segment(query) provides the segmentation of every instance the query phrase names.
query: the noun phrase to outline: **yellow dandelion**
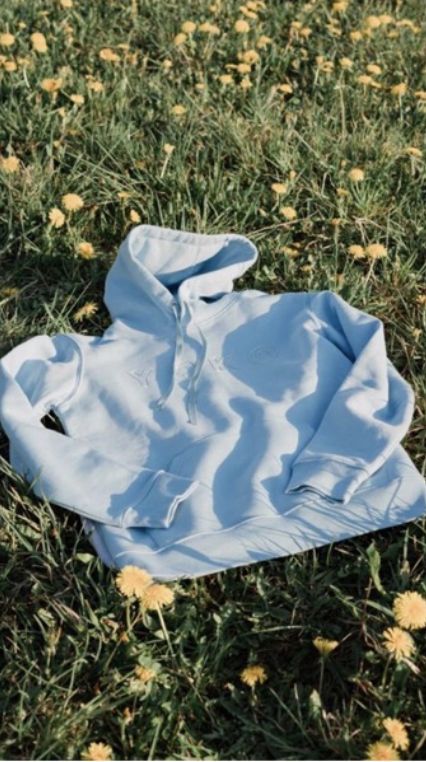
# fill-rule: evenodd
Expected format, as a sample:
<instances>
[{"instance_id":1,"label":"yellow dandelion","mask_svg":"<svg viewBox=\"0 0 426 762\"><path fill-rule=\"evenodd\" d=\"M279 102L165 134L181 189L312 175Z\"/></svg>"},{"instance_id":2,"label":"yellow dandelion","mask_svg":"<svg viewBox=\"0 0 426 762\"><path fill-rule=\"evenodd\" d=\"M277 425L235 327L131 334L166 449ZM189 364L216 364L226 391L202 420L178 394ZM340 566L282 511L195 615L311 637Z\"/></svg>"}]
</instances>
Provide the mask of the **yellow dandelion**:
<instances>
[{"instance_id":1,"label":"yellow dandelion","mask_svg":"<svg viewBox=\"0 0 426 762\"><path fill-rule=\"evenodd\" d=\"M388 14L380 14L378 17L380 21L381 25L388 25L388 24L393 22L394 20L392 16Z\"/></svg>"},{"instance_id":2,"label":"yellow dandelion","mask_svg":"<svg viewBox=\"0 0 426 762\"><path fill-rule=\"evenodd\" d=\"M252 87L252 84L249 78L244 76L240 83L240 87L244 90L246 90Z\"/></svg>"},{"instance_id":3,"label":"yellow dandelion","mask_svg":"<svg viewBox=\"0 0 426 762\"><path fill-rule=\"evenodd\" d=\"M353 61L349 58L347 57L343 57L339 59L339 63L342 69L351 69L353 66Z\"/></svg>"},{"instance_id":4,"label":"yellow dandelion","mask_svg":"<svg viewBox=\"0 0 426 762\"><path fill-rule=\"evenodd\" d=\"M143 591L141 596L141 600L144 607L149 610L155 610L157 607L161 609L163 606L170 605L174 599L174 594L172 589L163 584L155 583L147 586Z\"/></svg>"},{"instance_id":5,"label":"yellow dandelion","mask_svg":"<svg viewBox=\"0 0 426 762\"><path fill-rule=\"evenodd\" d=\"M94 79L90 79L87 84L88 89L96 93L102 92L104 90L104 86L102 82L98 80Z\"/></svg>"},{"instance_id":6,"label":"yellow dandelion","mask_svg":"<svg viewBox=\"0 0 426 762\"><path fill-rule=\"evenodd\" d=\"M173 41L176 46L178 46L182 45L186 42L187 38L187 35L183 32L181 32L176 35L175 36Z\"/></svg>"},{"instance_id":7,"label":"yellow dandelion","mask_svg":"<svg viewBox=\"0 0 426 762\"><path fill-rule=\"evenodd\" d=\"M118 574L116 580L116 585L119 590L124 596L129 597L135 596L140 597L147 586L151 584L152 580L152 576L145 570L139 567L131 565L125 565Z\"/></svg>"},{"instance_id":8,"label":"yellow dandelion","mask_svg":"<svg viewBox=\"0 0 426 762\"><path fill-rule=\"evenodd\" d=\"M401 96L406 94L407 90L407 84L403 82L402 82L392 86L390 90L391 94L395 95L400 97Z\"/></svg>"},{"instance_id":9,"label":"yellow dandelion","mask_svg":"<svg viewBox=\"0 0 426 762\"><path fill-rule=\"evenodd\" d=\"M239 63L236 67L237 71L241 74L247 74L251 72L251 65L247 63L241 62L243 63Z\"/></svg>"},{"instance_id":10,"label":"yellow dandelion","mask_svg":"<svg viewBox=\"0 0 426 762\"><path fill-rule=\"evenodd\" d=\"M416 147L412 146L407 146L404 150L405 153L409 155L417 158L421 158L423 154L421 150Z\"/></svg>"},{"instance_id":11,"label":"yellow dandelion","mask_svg":"<svg viewBox=\"0 0 426 762\"><path fill-rule=\"evenodd\" d=\"M234 81L232 75L228 74L221 74L223 75L219 75L218 79L221 83L222 84L226 86L232 84Z\"/></svg>"},{"instance_id":12,"label":"yellow dandelion","mask_svg":"<svg viewBox=\"0 0 426 762\"><path fill-rule=\"evenodd\" d=\"M260 55L258 54L256 50L252 49L246 51L241 54L241 60L246 63L253 64L254 64L258 63L260 59Z\"/></svg>"},{"instance_id":13,"label":"yellow dandelion","mask_svg":"<svg viewBox=\"0 0 426 762\"><path fill-rule=\"evenodd\" d=\"M263 683L267 680L267 675L266 671L264 667L260 665L250 665L245 668L241 671L240 676L241 681L250 687L252 687L257 683Z\"/></svg>"},{"instance_id":14,"label":"yellow dandelion","mask_svg":"<svg viewBox=\"0 0 426 762\"><path fill-rule=\"evenodd\" d=\"M279 182L275 183L272 183L271 188L271 189L275 194L280 195L285 194L287 190L287 185L283 183L277 183Z\"/></svg>"},{"instance_id":15,"label":"yellow dandelion","mask_svg":"<svg viewBox=\"0 0 426 762\"><path fill-rule=\"evenodd\" d=\"M112 758L113 751L110 745L100 742L99 743L91 742L87 750L81 755L84 760L89 760L93 762L99 762L103 760L111 760Z\"/></svg>"},{"instance_id":16,"label":"yellow dandelion","mask_svg":"<svg viewBox=\"0 0 426 762\"><path fill-rule=\"evenodd\" d=\"M380 27L381 23L380 17L375 15L370 15L365 19L365 23L366 27L370 29L374 29Z\"/></svg>"},{"instance_id":17,"label":"yellow dandelion","mask_svg":"<svg viewBox=\"0 0 426 762\"><path fill-rule=\"evenodd\" d=\"M338 187L336 190L336 194L340 197L346 197L349 195L349 191L346 189L342 187Z\"/></svg>"},{"instance_id":18,"label":"yellow dandelion","mask_svg":"<svg viewBox=\"0 0 426 762\"><path fill-rule=\"evenodd\" d=\"M264 49L265 48L270 44L272 43L272 38L271 38L266 35L261 35L258 39L256 43L256 47L260 49Z\"/></svg>"},{"instance_id":19,"label":"yellow dandelion","mask_svg":"<svg viewBox=\"0 0 426 762\"><path fill-rule=\"evenodd\" d=\"M47 92L51 93L55 92L61 88L63 83L63 78L46 78L41 81L41 88Z\"/></svg>"},{"instance_id":20,"label":"yellow dandelion","mask_svg":"<svg viewBox=\"0 0 426 762\"><path fill-rule=\"evenodd\" d=\"M338 13L342 13L346 11L347 10L348 2L347 0L338 0L332 4L332 11Z\"/></svg>"},{"instance_id":21,"label":"yellow dandelion","mask_svg":"<svg viewBox=\"0 0 426 762\"><path fill-rule=\"evenodd\" d=\"M195 22L189 20L182 23L181 28L182 32L187 34L191 34L195 31L197 26Z\"/></svg>"},{"instance_id":22,"label":"yellow dandelion","mask_svg":"<svg viewBox=\"0 0 426 762\"><path fill-rule=\"evenodd\" d=\"M45 36L42 33L36 32L30 36L33 50L38 53L47 53L47 45Z\"/></svg>"},{"instance_id":23,"label":"yellow dandelion","mask_svg":"<svg viewBox=\"0 0 426 762\"><path fill-rule=\"evenodd\" d=\"M300 31L300 35L305 38L308 38L312 33L312 29L308 27L302 27L302 29Z\"/></svg>"},{"instance_id":24,"label":"yellow dandelion","mask_svg":"<svg viewBox=\"0 0 426 762\"><path fill-rule=\"evenodd\" d=\"M387 743L379 741L369 745L367 751L367 760L399 760L400 758L396 749L391 745Z\"/></svg>"},{"instance_id":25,"label":"yellow dandelion","mask_svg":"<svg viewBox=\"0 0 426 762\"><path fill-rule=\"evenodd\" d=\"M61 201L63 207L66 211L73 212L80 210L84 206L84 202L82 198L77 194L73 193L69 193L62 196Z\"/></svg>"},{"instance_id":26,"label":"yellow dandelion","mask_svg":"<svg viewBox=\"0 0 426 762\"><path fill-rule=\"evenodd\" d=\"M170 70L171 67L172 69L173 62L169 59L164 59L163 63L162 61L162 66L166 71Z\"/></svg>"},{"instance_id":27,"label":"yellow dandelion","mask_svg":"<svg viewBox=\"0 0 426 762\"><path fill-rule=\"evenodd\" d=\"M129 215L130 221L136 224L140 223L141 222L141 218L139 213L136 210L132 209L131 208Z\"/></svg>"},{"instance_id":28,"label":"yellow dandelion","mask_svg":"<svg viewBox=\"0 0 426 762\"><path fill-rule=\"evenodd\" d=\"M416 592L407 592L397 595L393 603L393 610L396 621L401 627L409 629L418 629L426 627L426 599Z\"/></svg>"},{"instance_id":29,"label":"yellow dandelion","mask_svg":"<svg viewBox=\"0 0 426 762\"><path fill-rule=\"evenodd\" d=\"M280 247L280 252L291 258L296 258L294 257L300 256L301 253L297 248L293 247L285 246Z\"/></svg>"},{"instance_id":30,"label":"yellow dandelion","mask_svg":"<svg viewBox=\"0 0 426 762\"><path fill-rule=\"evenodd\" d=\"M85 101L84 96L83 96L79 94L71 94L69 97L72 102L76 105L79 106L83 105Z\"/></svg>"},{"instance_id":31,"label":"yellow dandelion","mask_svg":"<svg viewBox=\"0 0 426 762\"><path fill-rule=\"evenodd\" d=\"M5 158L1 158L0 166L3 171L8 174L12 174L17 172L20 168L20 160L15 156L10 156Z\"/></svg>"},{"instance_id":32,"label":"yellow dandelion","mask_svg":"<svg viewBox=\"0 0 426 762\"><path fill-rule=\"evenodd\" d=\"M293 92L293 87L288 83L282 83L278 85L277 86L277 90L285 94L292 94Z\"/></svg>"},{"instance_id":33,"label":"yellow dandelion","mask_svg":"<svg viewBox=\"0 0 426 762\"><path fill-rule=\"evenodd\" d=\"M146 683L150 682L151 680L155 678L156 674L155 670L151 668L146 667L142 666L135 666L135 673L137 677L141 682Z\"/></svg>"},{"instance_id":34,"label":"yellow dandelion","mask_svg":"<svg viewBox=\"0 0 426 762\"><path fill-rule=\"evenodd\" d=\"M175 150L175 146L171 144L167 143L166 142L163 146L163 151L167 154L165 155L169 155Z\"/></svg>"},{"instance_id":35,"label":"yellow dandelion","mask_svg":"<svg viewBox=\"0 0 426 762\"><path fill-rule=\"evenodd\" d=\"M245 33L249 32L250 28L249 23L244 19L239 19L235 22L234 27L235 31L239 33Z\"/></svg>"},{"instance_id":36,"label":"yellow dandelion","mask_svg":"<svg viewBox=\"0 0 426 762\"><path fill-rule=\"evenodd\" d=\"M367 74L362 74L358 76L356 81L360 84L367 86L368 86L379 89L383 86L381 84L376 82L371 75Z\"/></svg>"},{"instance_id":37,"label":"yellow dandelion","mask_svg":"<svg viewBox=\"0 0 426 762\"><path fill-rule=\"evenodd\" d=\"M387 717L383 721L383 725L390 737L396 749L407 750L409 746L409 737L405 725L399 719Z\"/></svg>"},{"instance_id":38,"label":"yellow dandelion","mask_svg":"<svg viewBox=\"0 0 426 762\"><path fill-rule=\"evenodd\" d=\"M353 182L360 182L364 180L365 175L363 170L359 168L352 168L348 173L348 178Z\"/></svg>"},{"instance_id":39,"label":"yellow dandelion","mask_svg":"<svg viewBox=\"0 0 426 762\"><path fill-rule=\"evenodd\" d=\"M91 302L87 302L78 310L74 314L74 320L78 322L83 320L88 317L90 317L98 311L98 307L95 303Z\"/></svg>"},{"instance_id":40,"label":"yellow dandelion","mask_svg":"<svg viewBox=\"0 0 426 762\"><path fill-rule=\"evenodd\" d=\"M297 216L297 212L293 207L287 206L285 206L280 209L280 213L288 220L293 220L298 217Z\"/></svg>"},{"instance_id":41,"label":"yellow dandelion","mask_svg":"<svg viewBox=\"0 0 426 762\"><path fill-rule=\"evenodd\" d=\"M13 46L15 42L15 36L9 33L3 33L1 34L0 35L0 46L3 47L9 47Z\"/></svg>"},{"instance_id":42,"label":"yellow dandelion","mask_svg":"<svg viewBox=\"0 0 426 762\"><path fill-rule=\"evenodd\" d=\"M206 86L205 83L201 82L197 82L194 87L195 87L195 89L199 91L203 91L204 90Z\"/></svg>"},{"instance_id":43,"label":"yellow dandelion","mask_svg":"<svg viewBox=\"0 0 426 762\"><path fill-rule=\"evenodd\" d=\"M423 101L426 100L426 90L416 90L414 93L415 97Z\"/></svg>"},{"instance_id":44,"label":"yellow dandelion","mask_svg":"<svg viewBox=\"0 0 426 762\"><path fill-rule=\"evenodd\" d=\"M216 25L209 22L203 22L199 27L200 32L211 34L220 34L220 28Z\"/></svg>"},{"instance_id":45,"label":"yellow dandelion","mask_svg":"<svg viewBox=\"0 0 426 762\"><path fill-rule=\"evenodd\" d=\"M73 0L59 0L60 5L65 9L69 9L73 7Z\"/></svg>"},{"instance_id":46,"label":"yellow dandelion","mask_svg":"<svg viewBox=\"0 0 426 762\"><path fill-rule=\"evenodd\" d=\"M318 636L312 640L313 644L318 651L322 655L327 655L337 648L339 644L339 642L335 640L331 640Z\"/></svg>"},{"instance_id":47,"label":"yellow dandelion","mask_svg":"<svg viewBox=\"0 0 426 762\"><path fill-rule=\"evenodd\" d=\"M120 60L118 54L114 52L111 48L102 48L99 52L99 57L103 60L109 62L116 62Z\"/></svg>"},{"instance_id":48,"label":"yellow dandelion","mask_svg":"<svg viewBox=\"0 0 426 762\"><path fill-rule=\"evenodd\" d=\"M350 39L354 42L359 42L361 39L362 41L363 36L362 32L359 30L353 30L349 32Z\"/></svg>"},{"instance_id":49,"label":"yellow dandelion","mask_svg":"<svg viewBox=\"0 0 426 762\"><path fill-rule=\"evenodd\" d=\"M131 193L127 191L121 191L117 192L117 197L121 200L126 200L131 197Z\"/></svg>"},{"instance_id":50,"label":"yellow dandelion","mask_svg":"<svg viewBox=\"0 0 426 762\"><path fill-rule=\"evenodd\" d=\"M379 75L383 72L382 71L381 67L376 64L372 63L366 66L366 70L371 74L375 75Z\"/></svg>"},{"instance_id":51,"label":"yellow dandelion","mask_svg":"<svg viewBox=\"0 0 426 762\"><path fill-rule=\"evenodd\" d=\"M49 212L48 216L51 226L55 228L59 228L63 226L65 222L65 216L61 210L57 207L53 207Z\"/></svg>"},{"instance_id":52,"label":"yellow dandelion","mask_svg":"<svg viewBox=\"0 0 426 762\"><path fill-rule=\"evenodd\" d=\"M367 256L373 259L382 258L387 256L387 249L381 244L377 243L373 243L366 246L365 252Z\"/></svg>"},{"instance_id":53,"label":"yellow dandelion","mask_svg":"<svg viewBox=\"0 0 426 762\"><path fill-rule=\"evenodd\" d=\"M186 107L180 104L176 104L170 110L173 115L178 117L184 115L187 111Z\"/></svg>"},{"instance_id":54,"label":"yellow dandelion","mask_svg":"<svg viewBox=\"0 0 426 762\"><path fill-rule=\"evenodd\" d=\"M95 255L94 247L91 243L86 241L83 241L78 244L77 249L78 253L82 258L87 259L92 259Z\"/></svg>"},{"instance_id":55,"label":"yellow dandelion","mask_svg":"<svg viewBox=\"0 0 426 762\"><path fill-rule=\"evenodd\" d=\"M17 64L15 61L11 60L6 60L3 64L3 68L4 68L6 72L13 72L17 70Z\"/></svg>"},{"instance_id":56,"label":"yellow dandelion","mask_svg":"<svg viewBox=\"0 0 426 762\"><path fill-rule=\"evenodd\" d=\"M0 297L11 298L16 296L20 293L20 289L16 287L5 287L0 290Z\"/></svg>"},{"instance_id":57,"label":"yellow dandelion","mask_svg":"<svg viewBox=\"0 0 426 762\"><path fill-rule=\"evenodd\" d=\"M355 244L348 246L348 252L354 259L358 259L363 258L366 256L365 251L363 246Z\"/></svg>"},{"instance_id":58,"label":"yellow dandelion","mask_svg":"<svg viewBox=\"0 0 426 762\"><path fill-rule=\"evenodd\" d=\"M383 634L384 642L384 646L389 653L395 657L398 661L405 657L409 658L412 654L415 648L415 644L410 634L399 627L392 627L386 629Z\"/></svg>"}]
</instances>

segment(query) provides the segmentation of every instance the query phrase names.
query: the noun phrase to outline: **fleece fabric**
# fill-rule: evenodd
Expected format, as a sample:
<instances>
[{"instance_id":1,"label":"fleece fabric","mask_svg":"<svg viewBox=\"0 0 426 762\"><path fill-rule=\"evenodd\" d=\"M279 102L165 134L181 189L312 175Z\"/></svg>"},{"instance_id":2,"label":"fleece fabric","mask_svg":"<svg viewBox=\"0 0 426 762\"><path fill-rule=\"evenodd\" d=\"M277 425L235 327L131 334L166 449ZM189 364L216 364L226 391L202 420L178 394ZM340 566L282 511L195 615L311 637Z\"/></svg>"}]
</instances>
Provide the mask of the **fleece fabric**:
<instances>
[{"instance_id":1,"label":"fleece fabric","mask_svg":"<svg viewBox=\"0 0 426 762\"><path fill-rule=\"evenodd\" d=\"M117 569L129 564L146 568L157 580L192 578L230 568L282 557L412 520L426 512L426 483L400 442L411 426L414 392L387 357L383 322L351 305L332 290L270 294L256 289L234 290L235 281L257 262L258 251L245 235L197 233L139 224L126 236L106 277L104 297L112 322L101 336L70 332L33 336L7 353L0 362L0 421L10 443L10 465L29 482L35 495L79 514L94 548L107 565ZM49 411L56 413L64 433L46 427L42 420Z\"/></svg>"}]
</instances>

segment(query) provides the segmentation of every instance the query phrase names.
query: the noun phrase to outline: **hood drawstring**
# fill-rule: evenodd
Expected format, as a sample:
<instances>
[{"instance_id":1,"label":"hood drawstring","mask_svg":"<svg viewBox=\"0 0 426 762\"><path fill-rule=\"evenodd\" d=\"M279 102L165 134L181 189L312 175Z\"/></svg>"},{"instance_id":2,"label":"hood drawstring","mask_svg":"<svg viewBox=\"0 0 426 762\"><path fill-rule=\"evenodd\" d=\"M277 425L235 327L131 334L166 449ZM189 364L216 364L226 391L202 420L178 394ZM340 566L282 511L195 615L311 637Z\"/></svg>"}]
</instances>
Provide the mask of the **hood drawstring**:
<instances>
[{"instance_id":1,"label":"hood drawstring","mask_svg":"<svg viewBox=\"0 0 426 762\"><path fill-rule=\"evenodd\" d=\"M176 326L177 332L174 355L172 373L168 389L157 401L157 407L162 408L174 389L175 380L182 354L181 353L184 339L182 325L184 314L184 307L188 310L189 319L188 324L193 320L192 309L189 301L179 300L180 310L180 315L175 305L172 306L176 317ZM196 388L206 356L207 348L207 341L203 332L198 324L194 321L203 343L203 352L201 358L198 358L195 366L195 370L191 378L190 386L186 402L186 406L188 414L188 422L196 424L197 420L196 403Z\"/></svg>"}]
</instances>

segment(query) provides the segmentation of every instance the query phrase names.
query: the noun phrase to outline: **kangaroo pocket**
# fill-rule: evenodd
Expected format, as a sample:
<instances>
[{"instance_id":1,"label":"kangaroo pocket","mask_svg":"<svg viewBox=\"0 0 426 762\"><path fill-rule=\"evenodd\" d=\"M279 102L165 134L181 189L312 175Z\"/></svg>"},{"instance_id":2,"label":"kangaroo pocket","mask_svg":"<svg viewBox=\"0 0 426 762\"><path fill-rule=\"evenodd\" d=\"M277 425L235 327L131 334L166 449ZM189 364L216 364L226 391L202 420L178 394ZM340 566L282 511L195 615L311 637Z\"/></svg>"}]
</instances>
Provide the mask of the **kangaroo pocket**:
<instances>
[{"instance_id":1,"label":"kangaroo pocket","mask_svg":"<svg viewBox=\"0 0 426 762\"><path fill-rule=\"evenodd\" d=\"M148 529L150 536L157 545L161 547L196 534L224 531L240 523L262 517L275 517L292 510L296 507L312 501L312 496L285 495L283 491L276 497L270 495L262 483L260 475L265 473L265 464L257 459L256 446L246 442L243 447L238 431L232 428L225 431L211 434L192 442L171 458L167 464L167 470L175 474L198 480L199 486L179 504L171 524L165 529ZM273 469L273 462L269 455L269 464Z\"/></svg>"}]
</instances>

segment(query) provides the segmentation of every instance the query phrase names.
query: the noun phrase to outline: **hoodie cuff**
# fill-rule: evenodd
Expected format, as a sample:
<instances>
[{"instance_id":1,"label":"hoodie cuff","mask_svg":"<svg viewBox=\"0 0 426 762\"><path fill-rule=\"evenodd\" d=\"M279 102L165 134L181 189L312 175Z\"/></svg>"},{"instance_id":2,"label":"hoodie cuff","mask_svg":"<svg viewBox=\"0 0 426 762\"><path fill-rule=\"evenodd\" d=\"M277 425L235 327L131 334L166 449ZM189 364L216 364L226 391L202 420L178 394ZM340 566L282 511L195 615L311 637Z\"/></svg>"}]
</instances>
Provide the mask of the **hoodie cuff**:
<instances>
[{"instance_id":1,"label":"hoodie cuff","mask_svg":"<svg viewBox=\"0 0 426 762\"><path fill-rule=\"evenodd\" d=\"M307 490L312 490L331 500L345 504L349 501L359 485L367 479L370 474L364 469L336 461L307 460L295 463L292 469L291 478L284 491L286 493L303 492Z\"/></svg>"},{"instance_id":2,"label":"hoodie cuff","mask_svg":"<svg viewBox=\"0 0 426 762\"><path fill-rule=\"evenodd\" d=\"M187 498L199 485L199 481L167 472L162 469L156 471L144 486L143 492L138 501L124 512L121 524L123 528L132 527L167 528L172 523L178 504Z\"/></svg>"}]
</instances>

